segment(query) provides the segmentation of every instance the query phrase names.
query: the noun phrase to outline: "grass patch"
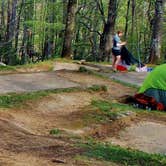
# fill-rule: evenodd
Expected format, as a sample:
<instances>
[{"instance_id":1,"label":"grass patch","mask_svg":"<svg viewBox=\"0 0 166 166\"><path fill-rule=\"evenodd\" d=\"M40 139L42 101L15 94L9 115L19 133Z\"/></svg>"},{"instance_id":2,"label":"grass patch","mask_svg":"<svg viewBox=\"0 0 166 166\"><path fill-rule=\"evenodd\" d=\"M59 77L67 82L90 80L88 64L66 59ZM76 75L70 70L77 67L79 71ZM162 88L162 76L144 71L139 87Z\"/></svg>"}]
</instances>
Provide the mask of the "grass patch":
<instances>
[{"instance_id":1,"label":"grass patch","mask_svg":"<svg viewBox=\"0 0 166 166\"><path fill-rule=\"evenodd\" d=\"M129 149L126 149L119 146L114 146L110 144L98 143L92 143L92 142L87 144L81 145L86 148L86 151L84 155L92 158L103 159L101 160L112 161L121 164L125 165L144 166L165 166L166 164L166 157L163 155L153 154L149 154L141 151Z\"/></svg>"},{"instance_id":2,"label":"grass patch","mask_svg":"<svg viewBox=\"0 0 166 166\"><path fill-rule=\"evenodd\" d=\"M147 119L154 119L162 121L164 121L166 117L166 115L164 111L158 111L152 110L154 111L149 111L137 108L134 108L132 105L124 104L117 102L105 100L92 100L90 105L89 106L85 108L86 113L84 116L84 121L89 124L90 123L107 123L111 121L111 122L118 119L127 117L134 116L135 117L136 115L140 117L147 117Z\"/></svg>"},{"instance_id":3,"label":"grass patch","mask_svg":"<svg viewBox=\"0 0 166 166\"><path fill-rule=\"evenodd\" d=\"M0 95L0 107L3 108L8 108L17 107L26 102L27 101L37 100L44 97L54 93L62 93L66 92L68 93L72 92L85 91L89 92L90 91L99 91L103 90L102 85L101 87L99 86L97 90L95 85L95 87L91 86L93 87L83 88L79 87L69 88L62 89L48 90L39 91L24 93L13 93L2 95Z\"/></svg>"},{"instance_id":4,"label":"grass patch","mask_svg":"<svg viewBox=\"0 0 166 166\"><path fill-rule=\"evenodd\" d=\"M16 71L16 67L12 66L0 66L0 71Z\"/></svg>"},{"instance_id":5,"label":"grass patch","mask_svg":"<svg viewBox=\"0 0 166 166\"><path fill-rule=\"evenodd\" d=\"M14 68L16 68L16 70L23 69L37 69L43 71L43 70L46 71L52 71L54 66L55 61L53 60L49 60L45 61L36 63L32 63L23 65L18 65Z\"/></svg>"},{"instance_id":6,"label":"grass patch","mask_svg":"<svg viewBox=\"0 0 166 166\"><path fill-rule=\"evenodd\" d=\"M4 73L8 72L9 73L23 72L40 71L52 71L54 66L55 61L53 60L49 60L45 61L36 63L32 63L23 65L10 66L6 65L8 66L0 66L0 71L1 73L5 72Z\"/></svg>"},{"instance_id":7,"label":"grass patch","mask_svg":"<svg viewBox=\"0 0 166 166\"><path fill-rule=\"evenodd\" d=\"M38 99L40 98L48 95L48 92L41 91L39 92L35 92L20 94L13 93L5 95L1 95L0 98L0 107L5 108L9 108L19 106L20 104L25 102L25 101Z\"/></svg>"},{"instance_id":8,"label":"grass patch","mask_svg":"<svg viewBox=\"0 0 166 166\"><path fill-rule=\"evenodd\" d=\"M103 112L107 112L111 110L112 108L112 103L105 100L94 100L91 102L92 106L93 106L99 109Z\"/></svg>"},{"instance_id":9,"label":"grass patch","mask_svg":"<svg viewBox=\"0 0 166 166\"><path fill-rule=\"evenodd\" d=\"M56 128L49 131L51 132L48 132L52 135L57 135L61 134L61 130Z\"/></svg>"},{"instance_id":10,"label":"grass patch","mask_svg":"<svg viewBox=\"0 0 166 166\"><path fill-rule=\"evenodd\" d=\"M86 108L89 110L84 117L84 121L86 121L86 123L91 123L89 122L98 123L103 123L103 122L105 123L111 121L109 120L114 120L118 118L120 116L125 112L129 110L128 109L115 107L114 103L104 100L93 100L90 105L89 108Z\"/></svg>"}]
</instances>

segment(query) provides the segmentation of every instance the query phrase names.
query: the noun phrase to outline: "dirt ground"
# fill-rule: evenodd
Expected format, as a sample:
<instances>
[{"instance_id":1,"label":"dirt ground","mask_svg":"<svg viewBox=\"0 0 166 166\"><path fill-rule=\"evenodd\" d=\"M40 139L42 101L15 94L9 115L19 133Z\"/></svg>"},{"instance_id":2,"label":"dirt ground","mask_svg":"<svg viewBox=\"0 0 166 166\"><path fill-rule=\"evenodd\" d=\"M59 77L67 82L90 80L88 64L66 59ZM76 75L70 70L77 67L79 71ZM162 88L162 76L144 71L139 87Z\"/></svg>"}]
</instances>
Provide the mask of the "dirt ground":
<instances>
[{"instance_id":1,"label":"dirt ground","mask_svg":"<svg viewBox=\"0 0 166 166\"><path fill-rule=\"evenodd\" d=\"M108 89L107 93L102 91L98 92L79 91L75 92L67 92L52 94L37 101L32 101L26 102L21 108L5 109L0 108L0 132L1 130L0 139L0 166L40 166L65 165L69 166L76 165L94 165L96 166L117 165L109 162L104 162L86 159L79 159L74 156L81 154L83 150L73 145L73 137L95 136L106 141L114 142L123 146L129 146L131 140L134 140L131 145L135 148L145 150L140 148L146 145L146 149L156 139L158 139L158 135L164 130L165 132L165 117L161 121L158 118L158 122L151 122L156 117L149 117L149 123L147 117L142 118L134 115L133 116L123 120L118 120L113 123L97 125L95 124L87 124L83 123L82 117L88 110L88 105L95 99L104 99L111 100L116 102L121 96L134 94L136 90L134 88L128 87L112 81L84 73L77 73L79 72L61 70L56 73L60 76L79 84L83 86L90 86L95 84L102 85L106 85ZM160 128L160 133L153 134L152 132L149 132L149 136L153 137L153 139L149 140L147 131L143 126L143 125L152 130ZM58 129L62 134L59 136L53 136L49 134L52 129ZM160 152L160 146L166 145L162 141L158 147L156 141L156 145L154 142L154 149L159 148L158 152ZM146 132L146 138L142 145L139 143L138 139L142 139L142 137ZM127 127L125 133L121 133L121 129ZM142 124L137 123L142 119L143 120ZM136 138L135 134L140 134L140 136ZM153 148L150 147L150 152L153 152ZM110 132L115 134L114 136L110 134ZM136 142L138 146L133 146ZM163 153L166 149L162 149ZM124 141L123 138L127 138ZM147 143L146 140L150 142ZM153 125L149 124L153 123Z\"/></svg>"}]
</instances>

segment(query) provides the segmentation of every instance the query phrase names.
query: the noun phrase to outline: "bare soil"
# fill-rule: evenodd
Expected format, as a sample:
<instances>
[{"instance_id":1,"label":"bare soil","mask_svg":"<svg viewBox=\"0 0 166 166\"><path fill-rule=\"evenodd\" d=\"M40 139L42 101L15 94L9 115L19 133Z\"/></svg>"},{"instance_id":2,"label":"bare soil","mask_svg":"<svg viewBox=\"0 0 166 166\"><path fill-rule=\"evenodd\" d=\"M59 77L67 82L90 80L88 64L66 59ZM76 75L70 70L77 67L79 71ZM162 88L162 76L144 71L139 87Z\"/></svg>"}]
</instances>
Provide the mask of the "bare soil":
<instances>
[{"instance_id":1,"label":"bare soil","mask_svg":"<svg viewBox=\"0 0 166 166\"><path fill-rule=\"evenodd\" d=\"M85 123L83 119L84 115L89 111L88 105L95 99L106 99L116 102L121 96L134 94L136 90L130 87L125 86L106 79L101 78L88 74L62 70L57 72L58 75L83 86L88 86L96 84L101 85L105 85L109 88L107 92L99 91L101 92L96 92L80 91L76 92L52 94L37 101L38 102L30 101L26 102L22 107L9 109L0 109L0 165L5 166L31 166L74 165L78 166L81 165L94 165L98 166L109 165L117 165L109 162L104 162L86 159L78 158L74 156L81 154L83 150L74 145L74 137L82 137L91 136L104 141L113 141L123 146L128 146L130 142L133 138L142 139L141 137L146 131L146 139L142 144L136 141L131 142L132 147L143 150L145 150L140 148L145 145L148 149L149 144L153 142L155 144L154 149L158 148L166 144L162 141L159 146L154 140L159 138L159 135L163 133L165 122L164 124L165 118L160 121L158 117L158 122L154 123L152 121L156 117L150 117L148 122L148 116L141 117L134 115L106 124ZM150 131L149 136L153 137L153 139L148 139L148 133L143 126L145 126L150 130L152 130L160 128L159 133L153 135ZM57 129L62 132L62 134L55 136L50 135L51 129ZM120 131L125 128L127 132L123 133ZM137 123L142 119L143 120L142 124ZM149 148L152 153L153 148ZM133 145L137 143L137 147ZM146 140L149 141L147 145ZM137 137L136 135L141 135Z\"/></svg>"}]
</instances>

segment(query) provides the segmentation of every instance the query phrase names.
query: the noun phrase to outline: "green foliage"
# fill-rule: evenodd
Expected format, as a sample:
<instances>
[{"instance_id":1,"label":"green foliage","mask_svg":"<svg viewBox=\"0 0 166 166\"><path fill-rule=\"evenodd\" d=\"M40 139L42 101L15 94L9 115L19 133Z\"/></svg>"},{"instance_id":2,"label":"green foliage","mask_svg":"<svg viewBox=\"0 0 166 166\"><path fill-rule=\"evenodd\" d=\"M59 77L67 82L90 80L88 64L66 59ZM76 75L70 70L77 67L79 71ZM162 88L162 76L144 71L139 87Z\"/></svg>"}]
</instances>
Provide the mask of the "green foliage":
<instances>
[{"instance_id":1,"label":"green foliage","mask_svg":"<svg viewBox=\"0 0 166 166\"><path fill-rule=\"evenodd\" d=\"M154 154L150 154L136 150L128 149L123 148L119 146L114 146L110 144L98 143L88 143L90 144L83 145L86 149L86 151L84 155L95 158L104 160L111 161L121 164L125 165L142 166L162 166L166 165L166 156L162 155Z\"/></svg>"},{"instance_id":2,"label":"green foliage","mask_svg":"<svg viewBox=\"0 0 166 166\"><path fill-rule=\"evenodd\" d=\"M136 65L131 65L129 69L129 71L135 71L136 69Z\"/></svg>"},{"instance_id":3,"label":"green foliage","mask_svg":"<svg viewBox=\"0 0 166 166\"><path fill-rule=\"evenodd\" d=\"M0 71L15 71L17 69L13 66L7 66L9 65L5 66L1 66L0 64Z\"/></svg>"},{"instance_id":4,"label":"green foliage","mask_svg":"<svg viewBox=\"0 0 166 166\"><path fill-rule=\"evenodd\" d=\"M52 135L57 135L61 134L61 130L56 128L49 131L51 132L48 132Z\"/></svg>"},{"instance_id":5,"label":"green foliage","mask_svg":"<svg viewBox=\"0 0 166 166\"><path fill-rule=\"evenodd\" d=\"M97 91L107 91L107 89L108 91L107 86L103 85L92 85L92 86L88 88L88 90Z\"/></svg>"},{"instance_id":6,"label":"green foliage","mask_svg":"<svg viewBox=\"0 0 166 166\"><path fill-rule=\"evenodd\" d=\"M37 21L30 20L25 22L24 22L26 26L31 27L35 24L35 27L38 32L41 28L42 27L48 28L53 30L60 31L63 29L64 29L64 24L60 23L61 22L57 23L52 23Z\"/></svg>"},{"instance_id":7,"label":"green foliage","mask_svg":"<svg viewBox=\"0 0 166 166\"><path fill-rule=\"evenodd\" d=\"M31 50L38 54L39 59L45 60L46 58L59 57L61 54L64 39L65 25L67 8L67 1L58 0L54 1L48 0L49 1L39 0L27 0L23 4L20 2L17 4L16 15L19 19L15 22L13 22L17 28L13 29L14 34L9 41L6 41L6 30L8 29L7 25L13 25L8 23L7 22L7 17L2 15L2 23L0 31L0 57L2 61L8 64L13 65L29 63L33 61L29 51ZM88 61L97 61L98 57L100 38L103 31L104 24L106 23L108 16L108 0L97 1L95 0L87 0L89 1L80 0L77 7L75 33L72 44L74 59L85 59ZM127 40L127 46L136 58L140 57L142 61L146 61L148 58L152 32L152 24L155 8L155 1L135 0L135 11L132 18L132 4L130 4L129 12L127 17L127 4L128 0L124 0L122 1L117 1L118 10L116 20L115 31L119 30L125 30L127 25L125 40ZM164 32L162 35L161 52L161 64L166 59L165 54L166 47L165 44L166 40ZM7 1L0 1L0 5L2 6L2 13L7 13ZM17 55L22 48L24 48L23 55L19 55L20 61ZM163 32L165 31L166 27L165 21L163 24ZM163 21L166 16L164 7L163 17ZM45 55L45 50L49 50L49 55ZM47 43L51 41L52 45L48 47ZM9 5L12 7L12 0ZM17 21L20 21L18 25L17 27ZM18 35L18 42L17 39L17 33Z\"/></svg>"}]
</instances>

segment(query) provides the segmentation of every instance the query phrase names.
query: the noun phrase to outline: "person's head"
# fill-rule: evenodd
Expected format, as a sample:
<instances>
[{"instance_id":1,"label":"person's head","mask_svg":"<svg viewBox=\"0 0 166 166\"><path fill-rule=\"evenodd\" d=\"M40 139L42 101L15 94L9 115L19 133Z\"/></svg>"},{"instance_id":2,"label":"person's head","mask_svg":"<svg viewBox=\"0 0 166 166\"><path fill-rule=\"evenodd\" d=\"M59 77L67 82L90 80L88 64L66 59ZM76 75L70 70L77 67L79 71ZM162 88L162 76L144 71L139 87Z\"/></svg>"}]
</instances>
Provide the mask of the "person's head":
<instances>
[{"instance_id":1,"label":"person's head","mask_svg":"<svg viewBox=\"0 0 166 166\"><path fill-rule=\"evenodd\" d=\"M117 33L119 37L122 36L123 36L123 31L119 31L121 30L117 31Z\"/></svg>"}]
</instances>

